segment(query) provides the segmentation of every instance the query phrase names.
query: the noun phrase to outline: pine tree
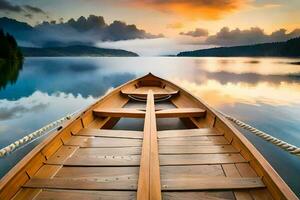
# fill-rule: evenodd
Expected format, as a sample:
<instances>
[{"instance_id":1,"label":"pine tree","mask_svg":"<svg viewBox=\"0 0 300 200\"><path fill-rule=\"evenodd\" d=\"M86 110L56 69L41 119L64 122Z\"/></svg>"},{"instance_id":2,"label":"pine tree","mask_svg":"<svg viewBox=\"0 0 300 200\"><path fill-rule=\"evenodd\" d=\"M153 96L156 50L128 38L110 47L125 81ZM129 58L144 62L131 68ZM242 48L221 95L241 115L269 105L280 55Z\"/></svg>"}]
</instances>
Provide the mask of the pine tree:
<instances>
[{"instance_id":1,"label":"pine tree","mask_svg":"<svg viewBox=\"0 0 300 200\"><path fill-rule=\"evenodd\" d=\"M17 44L17 43L14 37L8 33L5 33L1 28L0 30L0 89L5 87L8 83L14 83L17 79L19 72L19 71L22 67L23 61L23 56L21 51Z\"/></svg>"}]
</instances>

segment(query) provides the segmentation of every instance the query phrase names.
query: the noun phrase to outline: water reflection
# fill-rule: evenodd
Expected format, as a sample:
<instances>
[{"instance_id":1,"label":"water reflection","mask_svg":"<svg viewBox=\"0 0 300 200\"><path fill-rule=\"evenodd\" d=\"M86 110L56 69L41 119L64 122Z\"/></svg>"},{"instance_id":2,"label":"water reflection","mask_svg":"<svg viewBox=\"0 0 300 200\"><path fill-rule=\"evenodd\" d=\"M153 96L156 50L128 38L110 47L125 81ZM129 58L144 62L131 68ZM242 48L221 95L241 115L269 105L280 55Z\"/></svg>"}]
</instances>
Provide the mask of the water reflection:
<instances>
[{"instance_id":1,"label":"water reflection","mask_svg":"<svg viewBox=\"0 0 300 200\"><path fill-rule=\"evenodd\" d=\"M256 85L243 82L236 82L238 83L230 82L224 83L214 80L209 80L200 84L196 82L190 82L187 80L175 80L176 83L189 90L189 91L197 96L201 97L208 102L211 106L216 107L220 107L224 105L231 105L233 106L237 103L242 103L254 105L258 105L263 103L276 106L283 105L295 105L299 104L300 100L300 84L295 83L291 83L281 82L277 84L266 82L261 82L254 84Z\"/></svg>"},{"instance_id":2,"label":"water reflection","mask_svg":"<svg viewBox=\"0 0 300 200\"><path fill-rule=\"evenodd\" d=\"M62 116L67 113L88 105L95 101L95 98L91 97L92 96L85 98L80 95L74 96L73 94L67 93L57 92L50 95L39 91L35 91L32 95L14 100L0 99L0 136L1 140L0 144L0 148L7 144L12 142L22 137L28 133L37 129L43 124L49 123L52 119L58 116Z\"/></svg>"},{"instance_id":3,"label":"water reflection","mask_svg":"<svg viewBox=\"0 0 300 200\"><path fill-rule=\"evenodd\" d=\"M290 64L299 62L299 59L268 58L151 58L30 58L25 60L24 66L15 85L8 85L0 90L0 148L22 137L28 133L52 121L78 109L86 106L93 102L108 90L136 77L152 72L157 75L172 81L185 88L204 100L211 106L224 112L234 116L293 144L300 146L300 65ZM248 137L296 192L300 194L299 178L295 178L300 170L300 160L248 133L244 133ZM35 142L24 150L15 152L14 156L0 159L0 175L4 174L19 159L33 148L38 142Z\"/></svg>"},{"instance_id":4,"label":"water reflection","mask_svg":"<svg viewBox=\"0 0 300 200\"><path fill-rule=\"evenodd\" d=\"M97 97L105 93L108 88L117 86L136 77L129 72L125 72L106 74L102 69L101 64L85 62L75 58L73 59L60 59L56 62L53 58L45 59L28 59L26 62L26 69L19 79L17 84L13 87L13 91L10 89L0 92L0 98L13 99L19 98L30 95L36 91L40 91L50 93L60 92L69 93L76 95L80 94L84 97L92 96Z\"/></svg>"},{"instance_id":5,"label":"water reflection","mask_svg":"<svg viewBox=\"0 0 300 200\"><path fill-rule=\"evenodd\" d=\"M19 72L22 68L23 62L22 60L18 61L19 60L13 61L6 61L0 60L0 92L2 88L4 90L8 83L13 84L17 81L19 74Z\"/></svg>"},{"instance_id":6,"label":"water reflection","mask_svg":"<svg viewBox=\"0 0 300 200\"><path fill-rule=\"evenodd\" d=\"M288 60L290 59L274 58L262 58L258 60L253 61L252 58L241 58L237 59L229 58L220 58L222 62L220 63L219 59L209 58L205 61L205 65L201 65L202 70L209 72L219 72L224 71L233 73L238 74L249 73L253 73L261 75L283 75L300 74L300 68L290 63L296 63L298 59L294 59Z\"/></svg>"}]
</instances>

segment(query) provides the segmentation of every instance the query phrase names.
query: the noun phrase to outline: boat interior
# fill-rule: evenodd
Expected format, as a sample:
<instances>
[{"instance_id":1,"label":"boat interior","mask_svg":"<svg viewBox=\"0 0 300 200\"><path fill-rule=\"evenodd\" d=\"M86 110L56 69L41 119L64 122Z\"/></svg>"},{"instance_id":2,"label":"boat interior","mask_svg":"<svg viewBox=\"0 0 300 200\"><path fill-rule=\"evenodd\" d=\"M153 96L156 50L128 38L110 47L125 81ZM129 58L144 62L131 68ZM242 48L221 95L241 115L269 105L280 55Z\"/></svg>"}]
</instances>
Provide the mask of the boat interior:
<instances>
[{"instance_id":1,"label":"boat interior","mask_svg":"<svg viewBox=\"0 0 300 200\"><path fill-rule=\"evenodd\" d=\"M133 80L115 89L51 134L22 160L0 181L0 199L26 199L45 200L56 199L60 200L79 199L103 200L114 199L137 199L141 200L154 199L174 200L185 199L256 199L298 199L292 191L270 165L248 140L233 126L219 114L204 103L183 89L170 82L149 74L143 77Z\"/></svg>"}]
</instances>

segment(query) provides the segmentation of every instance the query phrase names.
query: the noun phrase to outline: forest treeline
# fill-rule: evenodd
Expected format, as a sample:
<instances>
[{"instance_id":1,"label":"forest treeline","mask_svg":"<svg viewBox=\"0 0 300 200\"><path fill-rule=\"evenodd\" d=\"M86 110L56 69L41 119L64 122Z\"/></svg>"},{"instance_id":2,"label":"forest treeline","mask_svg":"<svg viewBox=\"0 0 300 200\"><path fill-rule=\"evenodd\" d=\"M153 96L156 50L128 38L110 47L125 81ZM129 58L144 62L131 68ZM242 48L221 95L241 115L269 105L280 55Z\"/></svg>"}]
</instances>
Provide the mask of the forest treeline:
<instances>
[{"instance_id":1,"label":"forest treeline","mask_svg":"<svg viewBox=\"0 0 300 200\"><path fill-rule=\"evenodd\" d=\"M300 38L294 38L284 42L268 43L252 45L243 46L225 47L214 48L183 52L180 53L176 56L197 57L252 57L300 57Z\"/></svg>"},{"instance_id":2,"label":"forest treeline","mask_svg":"<svg viewBox=\"0 0 300 200\"><path fill-rule=\"evenodd\" d=\"M8 83L13 83L17 80L19 73L19 71L22 67L23 61L23 56L20 48L19 48L17 43L14 37L8 33L5 33L1 28L0 30L0 89L5 88Z\"/></svg>"}]
</instances>

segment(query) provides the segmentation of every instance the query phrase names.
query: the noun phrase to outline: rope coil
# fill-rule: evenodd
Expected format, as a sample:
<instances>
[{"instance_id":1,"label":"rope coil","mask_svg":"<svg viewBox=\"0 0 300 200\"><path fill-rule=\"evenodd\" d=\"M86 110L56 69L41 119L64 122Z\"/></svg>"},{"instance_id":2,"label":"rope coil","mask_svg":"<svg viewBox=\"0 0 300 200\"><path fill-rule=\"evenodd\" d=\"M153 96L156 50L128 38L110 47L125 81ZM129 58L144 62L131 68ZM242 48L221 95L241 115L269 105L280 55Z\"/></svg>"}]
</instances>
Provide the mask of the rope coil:
<instances>
[{"instance_id":1,"label":"rope coil","mask_svg":"<svg viewBox=\"0 0 300 200\"><path fill-rule=\"evenodd\" d=\"M0 158L3 157L8 154L13 152L14 151L18 148L39 137L45 134L45 132L52 130L65 121L69 120L77 113L75 112L73 113L68 115L49 124L29 134L9 145L5 147L0 150Z\"/></svg>"},{"instance_id":2,"label":"rope coil","mask_svg":"<svg viewBox=\"0 0 300 200\"><path fill-rule=\"evenodd\" d=\"M270 142L293 155L300 156L300 148L294 145L288 143L270 135L251 126L250 125L235 118L227 115L223 113L219 112L222 115L227 119L240 127L258 136L266 141Z\"/></svg>"}]
</instances>

